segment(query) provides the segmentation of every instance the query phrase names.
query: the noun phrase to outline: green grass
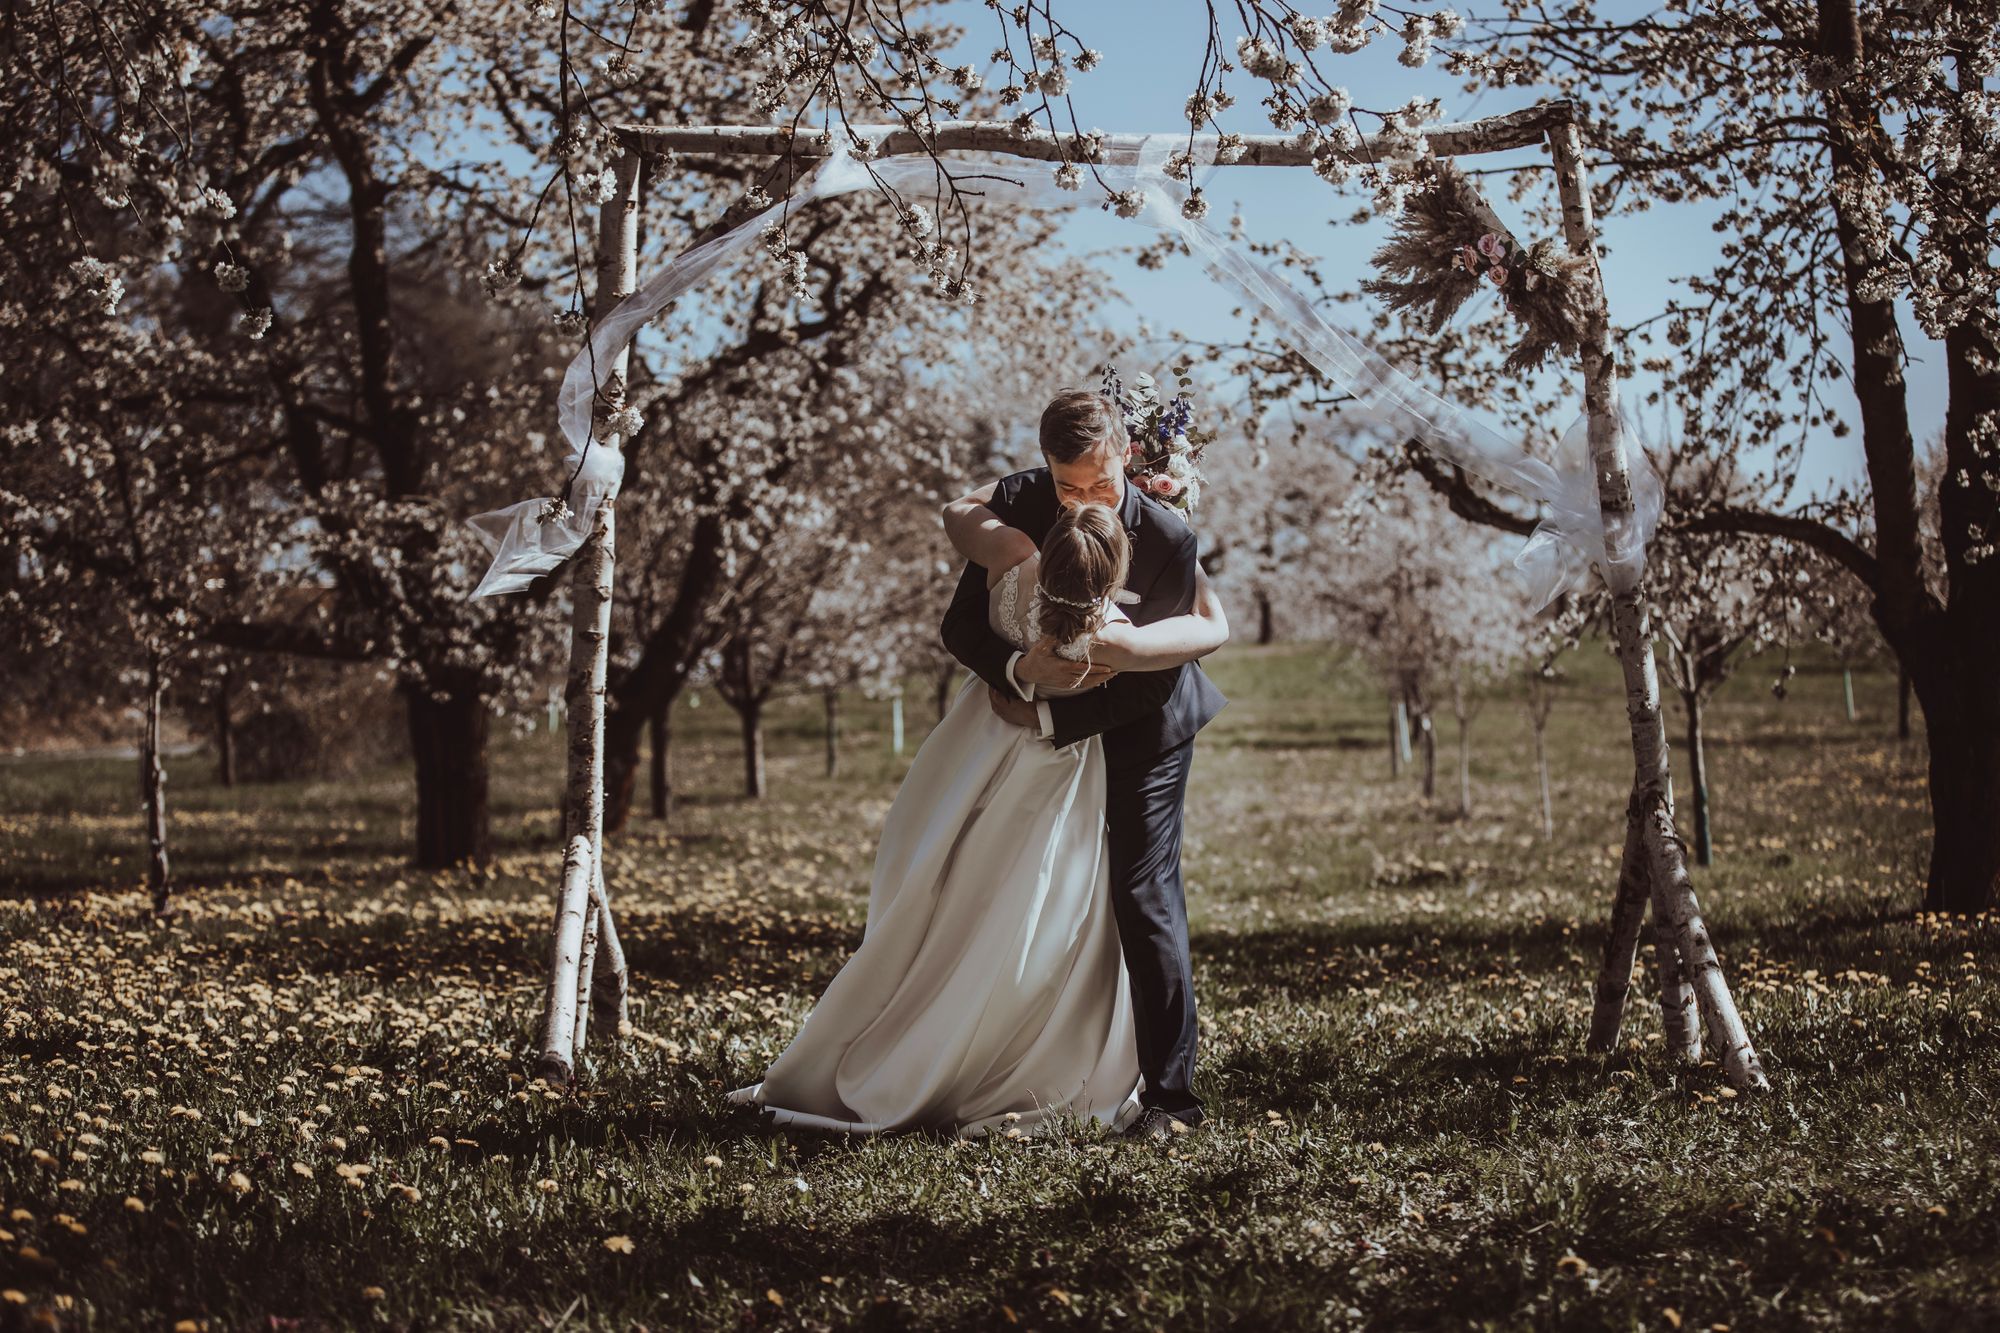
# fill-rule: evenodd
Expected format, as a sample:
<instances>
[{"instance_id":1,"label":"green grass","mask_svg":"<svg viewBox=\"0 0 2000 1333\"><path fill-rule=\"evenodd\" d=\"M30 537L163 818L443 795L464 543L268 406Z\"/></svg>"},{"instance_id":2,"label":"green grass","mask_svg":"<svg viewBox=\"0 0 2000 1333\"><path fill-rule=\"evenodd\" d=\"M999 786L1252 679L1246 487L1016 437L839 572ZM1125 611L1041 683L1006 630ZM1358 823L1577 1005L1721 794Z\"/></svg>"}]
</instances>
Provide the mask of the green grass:
<instances>
[{"instance_id":1,"label":"green grass","mask_svg":"<svg viewBox=\"0 0 2000 1333\"><path fill-rule=\"evenodd\" d=\"M132 764L38 761L0 765L0 1079L0 1322L105 1328L935 1328L1966 1328L2000 1319L1996 923L1917 916L1926 847L1921 745L1893 741L1893 679L1861 678L1859 722L1843 717L1838 672L1808 668L1780 704L1756 670L1722 694L1711 719L1718 861L1696 883L1735 993L1776 1086L1770 1097L1728 1097L1717 1070L1665 1061L1649 982L1634 990L1624 1048L1604 1060L1582 1052L1630 765L1616 672L1594 649L1566 684L1553 721L1557 836L1540 839L1526 721L1517 699L1492 698L1474 723L1473 817L1424 809L1410 774L1389 778L1381 694L1357 669L1313 649L1229 650L1213 671L1234 702L1200 742L1190 793L1188 871L1210 1125L1164 1147L1122 1143L1083 1128L1014 1142L781 1136L720 1100L775 1055L860 935L873 839L907 760L889 756L884 707L851 701L843 777L823 778L814 702L789 703L772 718L773 796L743 801L731 715L711 695L676 719L681 808L670 828L640 818L610 853L641 1036L594 1046L584 1092L555 1097L527 1082L555 863L558 744L544 734L505 743L494 794L501 858L482 874L411 872L407 772L332 785L217 789L199 757L178 763L170 789L184 916L164 929L146 920ZM1450 717L1441 718L1441 787L1454 805ZM930 712L912 689L913 734Z\"/></svg>"}]
</instances>

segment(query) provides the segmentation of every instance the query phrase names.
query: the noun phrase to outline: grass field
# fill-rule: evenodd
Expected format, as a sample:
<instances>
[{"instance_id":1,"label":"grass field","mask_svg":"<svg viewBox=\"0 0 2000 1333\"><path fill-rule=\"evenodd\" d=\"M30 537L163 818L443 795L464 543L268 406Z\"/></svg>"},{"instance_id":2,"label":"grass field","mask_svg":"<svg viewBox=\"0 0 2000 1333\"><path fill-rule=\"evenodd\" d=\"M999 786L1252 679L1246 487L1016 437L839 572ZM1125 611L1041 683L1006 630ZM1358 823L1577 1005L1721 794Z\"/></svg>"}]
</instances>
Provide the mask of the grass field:
<instances>
[{"instance_id":1,"label":"grass field","mask_svg":"<svg viewBox=\"0 0 2000 1333\"><path fill-rule=\"evenodd\" d=\"M184 915L164 929L146 920L133 764L41 761L0 765L0 1082L0 1327L263 1329L389 1328L1969 1328L2000 1323L1999 923L1917 916L1926 843L1921 744L1893 740L1893 679L1862 677L1859 722L1844 718L1838 673L1807 668L1779 703L1755 663L1712 711L1717 863L1696 885L1775 1093L1731 1098L1716 1071L1663 1060L1649 984L1634 990L1625 1050L1586 1057L1582 1040L1620 841L1630 758L1613 664L1592 649L1564 687L1554 718L1556 837L1541 840L1523 708L1495 697L1474 722L1474 815L1425 810L1410 774L1389 778L1381 695L1358 670L1314 649L1226 651L1213 673L1234 702L1200 742L1189 800L1189 884L1210 1124L1165 1146L1126 1144L1085 1128L1015 1141L785 1137L720 1100L776 1054L861 932L873 838L900 778L879 704L850 703L844 776L822 778L816 705L798 700L772 719L773 796L741 800L731 715L710 695L677 718L680 812L667 828L641 818L610 852L640 1035L594 1048L585 1090L558 1096L527 1081L554 875L558 746L548 735L507 742L496 768L497 863L481 874L410 872L409 776L393 770L344 784L218 789L187 759L169 785Z\"/></svg>"}]
</instances>

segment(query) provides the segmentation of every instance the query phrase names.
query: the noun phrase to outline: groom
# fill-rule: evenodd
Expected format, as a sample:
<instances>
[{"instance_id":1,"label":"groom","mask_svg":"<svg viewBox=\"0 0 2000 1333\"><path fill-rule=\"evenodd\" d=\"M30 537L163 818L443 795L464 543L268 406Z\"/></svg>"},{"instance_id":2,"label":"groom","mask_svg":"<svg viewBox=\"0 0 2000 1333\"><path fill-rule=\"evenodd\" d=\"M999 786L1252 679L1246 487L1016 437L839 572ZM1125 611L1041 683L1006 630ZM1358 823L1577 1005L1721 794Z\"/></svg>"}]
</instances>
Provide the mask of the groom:
<instances>
[{"instance_id":1,"label":"groom","mask_svg":"<svg viewBox=\"0 0 2000 1333\"><path fill-rule=\"evenodd\" d=\"M1120 674L1094 667L1082 682L1095 687L1067 697L1036 698L1036 687L1078 684L1078 664L1055 656L1046 640L1024 655L989 627L984 572L967 563L941 630L951 653L989 685L994 712L1059 747L1101 734L1108 778L1106 820L1112 900L1131 985L1144 1113L1126 1132L1155 1139L1202 1121L1203 1107L1192 1091L1196 1024L1181 864L1183 805L1195 735L1227 702L1195 662L1170 670ZM1040 421L1040 445L1047 466L1011 475L996 483L987 506L1003 521L1041 544L1061 509L1095 501L1119 512L1132 550L1123 609L1139 626L1189 612L1195 604L1197 539L1182 518L1126 482L1128 440L1121 416L1109 398L1088 390L1065 390L1047 406Z\"/></svg>"}]
</instances>

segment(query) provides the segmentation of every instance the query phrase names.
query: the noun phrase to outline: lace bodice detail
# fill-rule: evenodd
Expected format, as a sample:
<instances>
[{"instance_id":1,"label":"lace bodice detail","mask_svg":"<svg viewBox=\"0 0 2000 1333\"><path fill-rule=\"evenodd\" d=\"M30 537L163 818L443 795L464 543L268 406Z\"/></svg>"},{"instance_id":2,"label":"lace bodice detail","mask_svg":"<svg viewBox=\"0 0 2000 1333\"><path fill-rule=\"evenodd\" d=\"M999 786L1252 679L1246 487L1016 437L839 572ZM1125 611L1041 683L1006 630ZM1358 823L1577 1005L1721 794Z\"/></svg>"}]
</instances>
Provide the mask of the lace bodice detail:
<instances>
[{"instance_id":1,"label":"lace bodice detail","mask_svg":"<svg viewBox=\"0 0 2000 1333\"><path fill-rule=\"evenodd\" d=\"M1008 569L989 595L989 622L995 631L1024 652L1042 637L1040 626L1039 557L1032 557ZM1086 636L1055 648L1057 655L1073 661L1086 662L1090 639ZM1124 613L1115 606L1111 609L1113 618L1125 619Z\"/></svg>"}]
</instances>

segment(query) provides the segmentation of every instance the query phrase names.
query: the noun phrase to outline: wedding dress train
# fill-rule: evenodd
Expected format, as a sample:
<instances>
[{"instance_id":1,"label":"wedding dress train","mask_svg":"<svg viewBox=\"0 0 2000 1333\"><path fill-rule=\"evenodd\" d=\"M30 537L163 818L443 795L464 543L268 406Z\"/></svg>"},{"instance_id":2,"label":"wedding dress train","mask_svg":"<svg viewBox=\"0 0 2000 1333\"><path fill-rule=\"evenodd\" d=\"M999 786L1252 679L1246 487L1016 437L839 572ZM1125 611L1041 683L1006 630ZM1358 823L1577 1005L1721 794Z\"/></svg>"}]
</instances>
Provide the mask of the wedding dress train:
<instances>
[{"instance_id":1,"label":"wedding dress train","mask_svg":"<svg viewBox=\"0 0 2000 1333\"><path fill-rule=\"evenodd\" d=\"M923 1127L971 1135L1012 1126L1028 1130L1064 1112L1121 1126L1138 1114L1138 1068L1128 985L1110 900L1104 824L1105 774L1101 743L1096 736L1060 749L992 713L983 682L971 677L916 756L886 820L875 862L864 939L760 1083L728 1094L732 1101L762 1105L781 1123L861 1134ZM996 630L1024 648L1037 637L1033 602L1023 612L1021 588L1034 586L1032 561L1007 573L993 594L990 614Z\"/></svg>"}]
</instances>

